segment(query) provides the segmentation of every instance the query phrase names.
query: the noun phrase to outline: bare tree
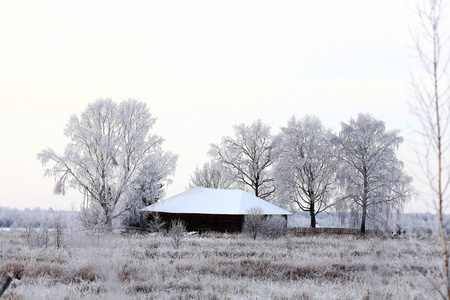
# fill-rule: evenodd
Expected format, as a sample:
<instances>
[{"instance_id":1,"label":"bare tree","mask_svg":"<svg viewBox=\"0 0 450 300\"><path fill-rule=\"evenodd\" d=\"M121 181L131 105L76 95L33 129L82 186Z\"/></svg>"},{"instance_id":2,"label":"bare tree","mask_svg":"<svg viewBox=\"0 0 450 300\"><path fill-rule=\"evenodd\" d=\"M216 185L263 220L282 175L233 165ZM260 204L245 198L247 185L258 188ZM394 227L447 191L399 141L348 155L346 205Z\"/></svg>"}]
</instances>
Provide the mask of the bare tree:
<instances>
[{"instance_id":1,"label":"bare tree","mask_svg":"<svg viewBox=\"0 0 450 300\"><path fill-rule=\"evenodd\" d=\"M66 136L72 141L65 148L64 154L60 155L50 148L38 154L38 158L44 165L50 162L54 165L45 171L45 175L54 178L56 182L54 192L58 194L65 194L67 188L75 188L85 195L86 204L82 212L86 212L92 222L105 226L112 231L112 220L120 216L129 209L127 202L136 180L142 176L152 158L162 153L160 146L163 140L159 136L148 134L155 122L150 113L145 103L131 99L117 104L109 99L99 99L87 107L80 117L73 115L70 119L65 131Z\"/></svg>"},{"instance_id":2,"label":"bare tree","mask_svg":"<svg viewBox=\"0 0 450 300\"><path fill-rule=\"evenodd\" d=\"M298 122L293 116L288 123L288 126L282 129L280 136L280 154L274 168L277 188L277 196L286 199L282 202L286 201L296 206L296 208L310 213L311 222L309 227L316 227L316 215L326 210L332 205L331 198L332 193L336 186L336 178L337 162L336 147L332 144L333 135L330 130L326 130L318 118L310 116L307 116Z\"/></svg>"},{"instance_id":3,"label":"bare tree","mask_svg":"<svg viewBox=\"0 0 450 300\"><path fill-rule=\"evenodd\" d=\"M449 92L450 84L450 79L447 72L447 68L450 60L449 41L449 32L441 33L444 18L443 13L444 6L442 0L427 0L420 3L417 7L417 13L421 21L421 29L414 38L417 53L425 71L425 79L419 79L413 75L411 84L413 97L415 101L412 105L413 111L420 121L422 126L420 133L424 140L425 150L423 155L419 156L419 163L428 181L437 203L441 237L443 248L443 258L444 262L446 295L441 293L442 298L450 299L450 281L448 261L449 260L443 218L443 208L450 182L450 166L448 158L445 154L449 149L449 141L446 136L450 118Z\"/></svg>"},{"instance_id":4,"label":"bare tree","mask_svg":"<svg viewBox=\"0 0 450 300\"><path fill-rule=\"evenodd\" d=\"M274 180L269 172L276 157L276 139L271 135L269 126L262 123L262 120L258 120L249 126L242 124L234 126L235 134L235 138L227 137L223 137L221 145L212 144L211 149L209 153L217 163L223 166L227 173L231 174L237 185L241 186L252 192L256 196L268 200L272 199L275 194Z\"/></svg>"},{"instance_id":5,"label":"bare tree","mask_svg":"<svg viewBox=\"0 0 450 300\"><path fill-rule=\"evenodd\" d=\"M395 206L401 205L409 198L412 191L411 183L412 178L406 175L403 169L403 163L397 159L396 150L403 140L399 135L398 130L386 131L384 122L378 120L367 114L359 114L357 120L351 119L348 125L342 121L340 135L334 139L339 148L339 159L342 165L338 177L344 193L342 200L348 201L361 211L361 234L365 234L369 206L378 206L384 204Z\"/></svg>"},{"instance_id":6,"label":"bare tree","mask_svg":"<svg viewBox=\"0 0 450 300\"><path fill-rule=\"evenodd\" d=\"M222 167L216 164L206 162L202 168L197 167L196 169L190 177L189 188L202 187L207 188L224 189L228 189L232 187L233 183L232 179L226 172Z\"/></svg>"}]
</instances>

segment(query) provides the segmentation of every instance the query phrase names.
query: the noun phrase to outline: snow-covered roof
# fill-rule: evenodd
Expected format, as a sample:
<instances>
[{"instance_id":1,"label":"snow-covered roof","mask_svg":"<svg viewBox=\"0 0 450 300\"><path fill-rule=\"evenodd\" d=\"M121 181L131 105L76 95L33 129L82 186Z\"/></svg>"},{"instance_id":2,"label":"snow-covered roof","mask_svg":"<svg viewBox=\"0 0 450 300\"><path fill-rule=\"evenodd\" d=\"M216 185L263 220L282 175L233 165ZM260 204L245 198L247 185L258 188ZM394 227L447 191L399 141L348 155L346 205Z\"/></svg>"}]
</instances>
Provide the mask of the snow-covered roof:
<instances>
[{"instance_id":1,"label":"snow-covered roof","mask_svg":"<svg viewBox=\"0 0 450 300\"><path fill-rule=\"evenodd\" d=\"M221 189L214 189L197 187L161 201L140 210L143 211L161 212L172 213L188 213L207 214L244 215L248 213L248 209L253 207L258 206L263 210L263 214L270 215L290 215L291 213L279 207L257 197L241 190Z\"/></svg>"}]
</instances>

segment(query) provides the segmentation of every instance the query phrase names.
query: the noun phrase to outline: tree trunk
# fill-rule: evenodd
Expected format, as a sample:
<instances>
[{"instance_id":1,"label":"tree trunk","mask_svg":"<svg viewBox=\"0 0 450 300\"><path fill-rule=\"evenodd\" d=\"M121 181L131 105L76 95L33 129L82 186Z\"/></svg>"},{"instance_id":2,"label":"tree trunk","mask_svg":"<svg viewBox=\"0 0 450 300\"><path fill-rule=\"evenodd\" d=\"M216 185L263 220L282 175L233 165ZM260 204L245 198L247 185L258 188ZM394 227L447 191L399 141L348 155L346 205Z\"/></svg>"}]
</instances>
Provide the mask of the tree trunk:
<instances>
[{"instance_id":1,"label":"tree trunk","mask_svg":"<svg viewBox=\"0 0 450 300\"><path fill-rule=\"evenodd\" d=\"M106 231L109 233L111 233L113 229L112 224L112 218L108 215L107 214L106 226Z\"/></svg>"},{"instance_id":2,"label":"tree trunk","mask_svg":"<svg viewBox=\"0 0 450 300\"><path fill-rule=\"evenodd\" d=\"M443 244L444 267L446 284L447 299L450 299L450 286L449 263L449 258L445 233L445 228L443 220L443 195L444 191L442 185L442 145L441 125L440 106L441 105L440 100L438 84L439 80L438 69L440 46L438 30L439 19L435 19L433 23L433 70L434 92L435 115L436 119L436 130L438 157L438 204L439 220L442 244ZM433 11L435 8L433 5Z\"/></svg>"},{"instance_id":3,"label":"tree trunk","mask_svg":"<svg viewBox=\"0 0 450 300\"><path fill-rule=\"evenodd\" d=\"M360 233L361 235L365 235L366 231L365 224L366 216L365 211L363 211L361 224Z\"/></svg>"},{"instance_id":4,"label":"tree trunk","mask_svg":"<svg viewBox=\"0 0 450 300\"><path fill-rule=\"evenodd\" d=\"M368 193L368 189L367 172L365 166L364 169L364 175L363 173L364 179L364 188L362 198L362 216L360 233L361 235L365 235L366 233L366 223L367 209Z\"/></svg>"},{"instance_id":5,"label":"tree trunk","mask_svg":"<svg viewBox=\"0 0 450 300\"><path fill-rule=\"evenodd\" d=\"M316 226L316 217L314 209L314 205L311 205L310 208L310 217L311 221L310 226L311 228L315 228Z\"/></svg>"},{"instance_id":6,"label":"tree trunk","mask_svg":"<svg viewBox=\"0 0 450 300\"><path fill-rule=\"evenodd\" d=\"M361 235L365 235L366 231L366 224L367 206L367 199L365 195L363 195L362 215L361 226L360 233Z\"/></svg>"}]
</instances>

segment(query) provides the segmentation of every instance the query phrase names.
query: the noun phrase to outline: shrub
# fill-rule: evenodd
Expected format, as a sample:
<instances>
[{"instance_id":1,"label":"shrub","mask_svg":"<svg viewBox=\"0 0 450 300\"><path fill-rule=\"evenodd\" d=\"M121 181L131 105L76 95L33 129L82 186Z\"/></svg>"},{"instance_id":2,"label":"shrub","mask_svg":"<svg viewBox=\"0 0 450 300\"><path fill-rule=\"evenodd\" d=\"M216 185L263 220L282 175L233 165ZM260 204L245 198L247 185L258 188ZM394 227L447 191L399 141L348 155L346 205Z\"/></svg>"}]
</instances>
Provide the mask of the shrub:
<instances>
[{"instance_id":1,"label":"shrub","mask_svg":"<svg viewBox=\"0 0 450 300\"><path fill-rule=\"evenodd\" d=\"M55 217L54 223L56 232L55 239L55 245L57 249L61 248L63 244L63 232L65 227L65 223L60 214L59 215Z\"/></svg>"},{"instance_id":2,"label":"shrub","mask_svg":"<svg viewBox=\"0 0 450 300\"><path fill-rule=\"evenodd\" d=\"M25 266L23 263L15 262L16 261L8 263L7 263L4 268L4 269L6 272L6 274L12 274L12 277L16 279L21 280L25 272Z\"/></svg>"},{"instance_id":3,"label":"shrub","mask_svg":"<svg viewBox=\"0 0 450 300\"><path fill-rule=\"evenodd\" d=\"M263 225L263 232L264 236L275 239L285 235L287 230L287 223L286 219L282 216L269 216L264 220Z\"/></svg>"},{"instance_id":4,"label":"shrub","mask_svg":"<svg viewBox=\"0 0 450 300\"><path fill-rule=\"evenodd\" d=\"M159 214L160 213L154 212L152 215L151 221L149 221L148 225L150 232L160 232L165 226L165 222L164 222Z\"/></svg>"},{"instance_id":5,"label":"shrub","mask_svg":"<svg viewBox=\"0 0 450 300\"><path fill-rule=\"evenodd\" d=\"M99 280L99 276L98 272L91 266L89 265L85 265L80 267L67 277L65 281L75 283L80 283L84 281L89 282L93 282Z\"/></svg>"},{"instance_id":6,"label":"shrub","mask_svg":"<svg viewBox=\"0 0 450 300\"><path fill-rule=\"evenodd\" d=\"M145 228L147 224L147 214L143 212L142 212L138 209L143 208L139 205L138 205L131 207L124 215L122 221L122 225L124 225L128 227L133 227L145 229Z\"/></svg>"},{"instance_id":7,"label":"shrub","mask_svg":"<svg viewBox=\"0 0 450 300\"><path fill-rule=\"evenodd\" d=\"M168 234L171 239L174 249L178 249L180 247L181 243L182 240L186 231L186 227L184 222L181 220L177 219L172 221Z\"/></svg>"},{"instance_id":8,"label":"shrub","mask_svg":"<svg viewBox=\"0 0 450 300\"><path fill-rule=\"evenodd\" d=\"M253 207L248 210L248 213L245 217L243 227L243 232L248 234L254 239L256 239L257 235L262 235L266 237L273 238L278 238L282 236L286 233L287 229L287 223L285 218L281 216L264 216L263 211L261 207Z\"/></svg>"},{"instance_id":9,"label":"shrub","mask_svg":"<svg viewBox=\"0 0 450 300\"><path fill-rule=\"evenodd\" d=\"M248 234L249 235L254 239L256 239L257 235L263 231L264 217L262 208L258 206L254 206L256 207L252 207L247 210L247 215L245 215L243 227L243 232Z\"/></svg>"}]
</instances>

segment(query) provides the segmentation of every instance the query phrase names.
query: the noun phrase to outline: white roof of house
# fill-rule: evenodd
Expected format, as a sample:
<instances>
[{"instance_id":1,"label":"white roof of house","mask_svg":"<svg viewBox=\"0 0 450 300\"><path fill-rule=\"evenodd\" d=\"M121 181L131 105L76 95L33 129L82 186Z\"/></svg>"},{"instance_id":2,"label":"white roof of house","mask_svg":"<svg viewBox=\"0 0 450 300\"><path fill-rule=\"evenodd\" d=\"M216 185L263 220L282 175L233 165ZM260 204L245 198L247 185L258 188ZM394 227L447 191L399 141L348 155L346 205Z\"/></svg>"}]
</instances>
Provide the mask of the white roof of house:
<instances>
[{"instance_id":1,"label":"white roof of house","mask_svg":"<svg viewBox=\"0 0 450 300\"><path fill-rule=\"evenodd\" d=\"M197 187L161 201L140 210L147 211L173 213L187 213L210 214L223 214L244 215L248 213L248 209L253 207L258 206L263 210L263 214L270 215L290 215L291 213L279 207L257 197L241 190L221 189L214 189Z\"/></svg>"}]
</instances>

